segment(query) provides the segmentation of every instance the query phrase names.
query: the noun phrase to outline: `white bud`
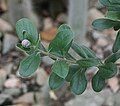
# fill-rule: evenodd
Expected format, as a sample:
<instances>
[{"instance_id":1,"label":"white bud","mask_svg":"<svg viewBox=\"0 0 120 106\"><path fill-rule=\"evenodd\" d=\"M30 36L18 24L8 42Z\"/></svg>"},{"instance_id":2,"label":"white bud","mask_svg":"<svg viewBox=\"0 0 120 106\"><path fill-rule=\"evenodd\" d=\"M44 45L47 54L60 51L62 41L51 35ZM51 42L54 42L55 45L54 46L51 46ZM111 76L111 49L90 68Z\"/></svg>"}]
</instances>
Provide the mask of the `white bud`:
<instances>
[{"instance_id":1,"label":"white bud","mask_svg":"<svg viewBox=\"0 0 120 106\"><path fill-rule=\"evenodd\" d=\"M25 39L24 39L21 44L23 45L21 46L28 47L29 47L31 43L30 42L29 40Z\"/></svg>"}]
</instances>

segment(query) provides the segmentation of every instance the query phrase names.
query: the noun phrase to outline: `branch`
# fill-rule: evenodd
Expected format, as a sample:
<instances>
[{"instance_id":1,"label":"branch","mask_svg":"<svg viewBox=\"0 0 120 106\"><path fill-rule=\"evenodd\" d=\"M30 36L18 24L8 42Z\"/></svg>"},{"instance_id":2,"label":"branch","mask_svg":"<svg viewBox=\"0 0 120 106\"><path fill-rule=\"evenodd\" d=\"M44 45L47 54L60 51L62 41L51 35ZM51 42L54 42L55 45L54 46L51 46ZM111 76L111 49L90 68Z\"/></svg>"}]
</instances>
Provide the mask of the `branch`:
<instances>
[{"instance_id":1,"label":"branch","mask_svg":"<svg viewBox=\"0 0 120 106\"><path fill-rule=\"evenodd\" d=\"M48 52L42 51L44 50L39 50L41 54L42 54L46 56L48 56L53 59L58 60L63 60L67 62L72 64L76 64L76 61L66 59L66 58L59 57L55 55Z\"/></svg>"}]
</instances>

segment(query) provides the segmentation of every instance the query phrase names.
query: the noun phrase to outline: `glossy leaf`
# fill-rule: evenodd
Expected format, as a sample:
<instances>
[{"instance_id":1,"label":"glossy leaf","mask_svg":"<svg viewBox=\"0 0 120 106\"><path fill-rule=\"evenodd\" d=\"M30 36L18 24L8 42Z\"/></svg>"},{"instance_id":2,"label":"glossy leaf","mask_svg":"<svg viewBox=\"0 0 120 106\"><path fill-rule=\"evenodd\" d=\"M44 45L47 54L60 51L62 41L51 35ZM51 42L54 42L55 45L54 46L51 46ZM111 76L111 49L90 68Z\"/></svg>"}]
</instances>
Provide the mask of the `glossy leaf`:
<instances>
[{"instance_id":1,"label":"glossy leaf","mask_svg":"<svg viewBox=\"0 0 120 106\"><path fill-rule=\"evenodd\" d=\"M69 71L67 76L66 79L69 83L71 81L73 76L80 68L80 66L75 64L73 66L72 64L69 68Z\"/></svg>"},{"instance_id":2,"label":"glossy leaf","mask_svg":"<svg viewBox=\"0 0 120 106\"><path fill-rule=\"evenodd\" d=\"M69 69L68 65L65 61L59 60L61 61L57 61L53 64L52 68L52 72L56 73L58 76L64 79L65 79L68 73Z\"/></svg>"},{"instance_id":3,"label":"glossy leaf","mask_svg":"<svg viewBox=\"0 0 120 106\"><path fill-rule=\"evenodd\" d=\"M70 83L71 88L72 92L78 95L83 93L85 90L87 86L87 80L85 76L85 72L84 74L85 70L84 69L80 69L82 70L76 72L72 78L71 82Z\"/></svg>"},{"instance_id":4,"label":"glossy leaf","mask_svg":"<svg viewBox=\"0 0 120 106\"><path fill-rule=\"evenodd\" d=\"M78 55L84 58L92 58L96 57L95 53L90 49L83 45L78 45L75 43L73 43L71 47Z\"/></svg>"},{"instance_id":5,"label":"glossy leaf","mask_svg":"<svg viewBox=\"0 0 120 106\"><path fill-rule=\"evenodd\" d=\"M37 69L40 64L40 61L41 59L39 54L35 54L35 53L31 55L30 55L21 61L18 71L20 76L23 77L30 77Z\"/></svg>"},{"instance_id":6,"label":"glossy leaf","mask_svg":"<svg viewBox=\"0 0 120 106\"><path fill-rule=\"evenodd\" d=\"M35 42L33 43L36 43L39 37L38 36L37 30L33 23L28 19L27 18L23 18L19 20L18 20L16 24L16 31L18 36L20 40L22 40L26 38L26 36L24 37L23 33L24 35L24 31L30 34L29 36L31 36L29 38L33 41Z\"/></svg>"},{"instance_id":7,"label":"glossy leaf","mask_svg":"<svg viewBox=\"0 0 120 106\"><path fill-rule=\"evenodd\" d=\"M92 87L95 92L100 92L105 86L105 79L104 79L101 77L100 76L98 73L95 75L94 76L92 79Z\"/></svg>"},{"instance_id":8,"label":"glossy leaf","mask_svg":"<svg viewBox=\"0 0 120 106\"><path fill-rule=\"evenodd\" d=\"M52 90L54 90L62 86L64 82L64 79L60 77L56 74L53 72L52 72L49 78L49 85Z\"/></svg>"},{"instance_id":9,"label":"glossy leaf","mask_svg":"<svg viewBox=\"0 0 120 106\"><path fill-rule=\"evenodd\" d=\"M117 52L120 48L120 30L117 34L116 40L115 41L113 45L112 52L113 50L113 53Z\"/></svg>"},{"instance_id":10,"label":"glossy leaf","mask_svg":"<svg viewBox=\"0 0 120 106\"><path fill-rule=\"evenodd\" d=\"M53 54L60 56L65 56L65 55L68 51L72 43L73 37L73 33L69 26L65 25L61 25L63 26L59 26L61 27L59 28L56 36L50 44L48 49L50 53L51 52ZM67 28L64 28L65 27Z\"/></svg>"},{"instance_id":11,"label":"glossy leaf","mask_svg":"<svg viewBox=\"0 0 120 106\"><path fill-rule=\"evenodd\" d=\"M101 63L100 59L96 58L98 59L94 58L89 58L85 59L82 59L77 61L77 65L78 63L80 67L84 68L88 68L93 66L97 66L101 64Z\"/></svg>"},{"instance_id":12,"label":"glossy leaf","mask_svg":"<svg viewBox=\"0 0 120 106\"><path fill-rule=\"evenodd\" d=\"M107 60L106 58L105 63L113 62L113 63L117 61L120 57L120 51L119 51L115 53L114 53L107 57Z\"/></svg>"},{"instance_id":13,"label":"glossy leaf","mask_svg":"<svg viewBox=\"0 0 120 106\"><path fill-rule=\"evenodd\" d=\"M102 78L107 79L111 78L117 74L117 66L113 63L107 63L101 66L99 66L99 72L98 72Z\"/></svg>"}]
</instances>

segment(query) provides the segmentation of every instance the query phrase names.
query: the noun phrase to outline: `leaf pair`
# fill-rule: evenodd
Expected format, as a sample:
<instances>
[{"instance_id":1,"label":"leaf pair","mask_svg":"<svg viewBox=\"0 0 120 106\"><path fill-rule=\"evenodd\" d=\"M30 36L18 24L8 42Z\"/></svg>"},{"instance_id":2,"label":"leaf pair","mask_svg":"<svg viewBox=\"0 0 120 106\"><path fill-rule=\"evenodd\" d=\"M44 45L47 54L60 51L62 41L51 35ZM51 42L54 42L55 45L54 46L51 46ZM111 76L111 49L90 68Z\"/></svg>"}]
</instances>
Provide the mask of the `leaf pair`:
<instances>
[{"instance_id":1,"label":"leaf pair","mask_svg":"<svg viewBox=\"0 0 120 106\"><path fill-rule=\"evenodd\" d=\"M87 80L85 75L86 69L84 68L80 68L80 66L76 64L72 65L71 65L69 69L69 72L66 78L66 81L70 82L71 91L76 94L78 95L83 93L85 90L87 86Z\"/></svg>"},{"instance_id":2,"label":"leaf pair","mask_svg":"<svg viewBox=\"0 0 120 106\"><path fill-rule=\"evenodd\" d=\"M76 94L81 94L85 91L87 84L87 80L85 76L85 73L86 69L82 68L81 69L78 65L74 65L70 66L70 69L68 66L65 62L66 61L57 61L53 64L52 68L52 72L49 79L49 85L51 89L56 89L62 86L66 79L69 83L70 81L70 84L72 92L74 92Z\"/></svg>"},{"instance_id":3,"label":"leaf pair","mask_svg":"<svg viewBox=\"0 0 120 106\"><path fill-rule=\"evenodd\" d=\"M58 61L57 61L53 64L52 68L52 72L49 79L49 84L51 89L56 89L60 87L64 82L69 70L69 66L68 65L65 61L61 60Z\"/></svg>"},{"instance_id":4,"label":"leaf pair","mask_svg":"<svg viewBox=\"0 0 120 106\"><path fill-rule=\"evenodd\" d=\"M119 22L120 18L120 4L119 0L100 0L101 3L108 8L108 12L107 13L106 18L96 19L98 20L93 21L92 25L93 25L94 28L98 30L102 30L111 28L115 28L113 29L116 30L116 31L120 29L120 20Z\"/></svg>"},{"instance_id":5,"label":"leaf pair","mask_svg":"<svg viewBox=\"0 0 120 106\"><path fill-rule=\"evenodd\" d=\"M120 26L120 1L118 0L100 0L100 2L108 8L108 12L107 13L106 18L96 19L95 22L94 20L92 24L94 28L94 29L101 30L112 28L114 28L115 31L118 31L116 39L113 45L112 52L115 53L120 49L120 30L119 32Z\"/></svg>"},{"instance_id":6,"label":"leaf pair","mask_svg":"<svg viewBox=\"0 0 120 106\"><path fill-rule=\"evenodd\" d=\"M24 18L20 19L18 22L17 20L16 27L16 31L18 36L21 41L25 39L28 39L32 44L32 46L30 47L23 47L21 43L17 44L17 47L24 51L28 54L30 55L26 57L26 58L21 61L18 71L20 76L23 77L30 77L37 69L40 64L41 59L40 54L37 53L37 50L41 48L41 45L40 40L38 35L37 30L33 23L28 19L27 18ZM36 47L31 47L34 46Z\"/></svg>"}]
</instances>

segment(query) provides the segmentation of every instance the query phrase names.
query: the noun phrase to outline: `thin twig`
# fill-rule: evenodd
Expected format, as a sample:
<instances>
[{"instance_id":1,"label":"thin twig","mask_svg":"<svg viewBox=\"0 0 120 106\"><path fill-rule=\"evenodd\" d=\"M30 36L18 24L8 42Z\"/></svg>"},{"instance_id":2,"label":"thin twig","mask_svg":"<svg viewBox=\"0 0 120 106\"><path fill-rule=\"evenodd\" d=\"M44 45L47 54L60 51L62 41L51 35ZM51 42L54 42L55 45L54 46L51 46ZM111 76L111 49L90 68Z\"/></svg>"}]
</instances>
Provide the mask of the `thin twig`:
<instances>
[{"instance_id":1,"label":"thin twig","mask_svg":"<svg viewBox=\"0 0 120 106\"><path fill-rule=\"evenodd\" d=\"M51 57L52 59L59 60L63 60L69 63L75 64L77 62L75 61L69 60L65 58L59 57L55 55L48 52L47 52L40 50L39 50L42 55L43 53L43 55Z\"/></svg>"}]
</instances>

